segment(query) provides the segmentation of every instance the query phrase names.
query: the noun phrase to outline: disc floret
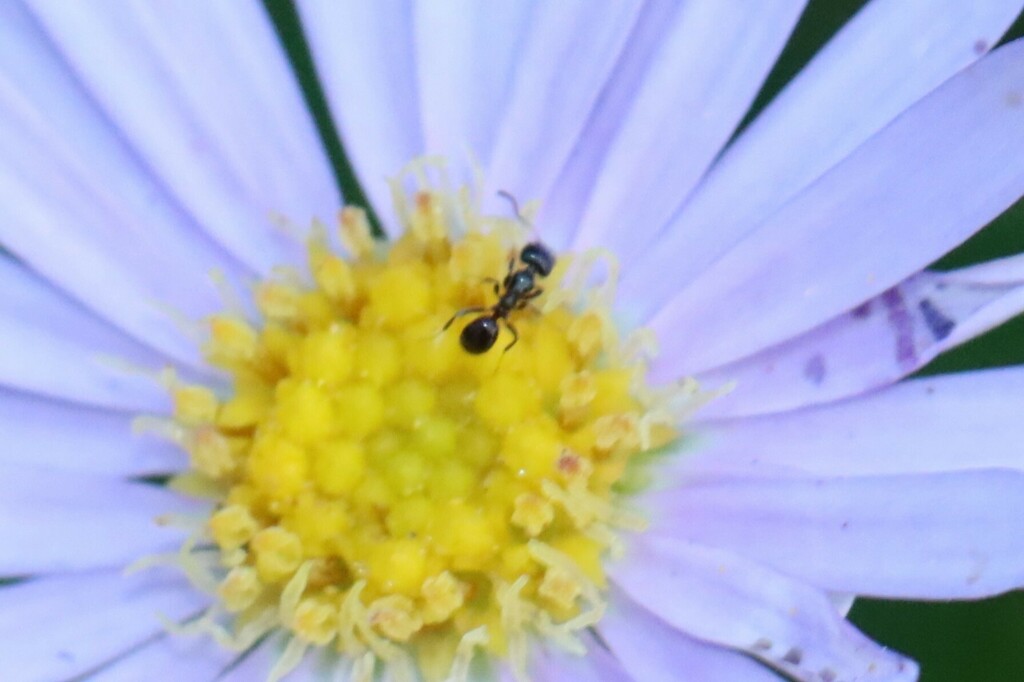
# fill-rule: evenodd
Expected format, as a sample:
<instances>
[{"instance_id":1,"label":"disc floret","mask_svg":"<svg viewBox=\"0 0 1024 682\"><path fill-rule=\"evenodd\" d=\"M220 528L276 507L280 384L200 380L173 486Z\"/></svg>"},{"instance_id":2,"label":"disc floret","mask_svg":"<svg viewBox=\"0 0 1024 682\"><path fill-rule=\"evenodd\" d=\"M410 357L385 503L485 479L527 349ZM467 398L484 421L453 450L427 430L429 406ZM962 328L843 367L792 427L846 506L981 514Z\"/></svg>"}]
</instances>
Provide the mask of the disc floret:
<instances>
[{"instance_id":1,"label":"disc floret","mask_svg":"<svg viewBox=\"0 0 1024 682\"><path fill-rule=\"evenodd\" d=\"M385 665L397 679L465 679L471 661L483 652L508 660L512 670L525 677L528 638L537 634L571 650L581 650L577 634L599 620L604 608L604 556L618 549L617 532L642 529L644 522L622 508L616 485L639 454L675 438L674 423L643 385L644 360L630 353L611 322L607 287L587 291L567 283L588 280L593 259L561 255L539 298L513 313L520 341L505 354L507 329L491 351L473 356L458 345L463 321L441 332L455 310L494 304L492 278L503 276L526 240L519 221L480 216L465 196L423 187L408 202L396 191L407 230L390 246L374 241L364 214L348 207L340 218L342 253L332 248L323 228L317 228L308 244L309 272L259 284L255 297L262 315L258 322L227 314L212 319L206 358L231 376L231 391L219 397L208 388L171 382L176 422L168 431L190 454L194 470L178 479L178 487L215 494L219 505L197 533L217 548L219 563L202 566L219 603L190 629L210 631L228 646L245 646L272 629L286 630L293 639L271 677L282 675L312 646L332 647L354 661L357 675ZM198 571L194 542L178 556Z\"/></svg>"}]
</instances>

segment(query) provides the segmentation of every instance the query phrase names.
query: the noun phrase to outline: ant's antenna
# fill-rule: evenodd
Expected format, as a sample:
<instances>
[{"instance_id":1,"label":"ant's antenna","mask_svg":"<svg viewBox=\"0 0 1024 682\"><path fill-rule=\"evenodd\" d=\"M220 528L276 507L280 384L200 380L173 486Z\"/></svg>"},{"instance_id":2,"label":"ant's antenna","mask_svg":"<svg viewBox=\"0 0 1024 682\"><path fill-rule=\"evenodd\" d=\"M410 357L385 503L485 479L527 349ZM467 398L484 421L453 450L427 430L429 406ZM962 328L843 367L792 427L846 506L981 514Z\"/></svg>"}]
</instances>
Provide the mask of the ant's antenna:
<instances>
[{"instance_id":1,"label":"ant's antenna","mask_svg":"<svg viewBox=\"0 0 1024 682\"><path fill-rule=\"evenodd\" d=\"M531 228L532 230L533 226L523 217L516 199L510 192L503 190L498 190L497 194L510 202L516 216L521 223Z\"/></svg>"}]
</instances>

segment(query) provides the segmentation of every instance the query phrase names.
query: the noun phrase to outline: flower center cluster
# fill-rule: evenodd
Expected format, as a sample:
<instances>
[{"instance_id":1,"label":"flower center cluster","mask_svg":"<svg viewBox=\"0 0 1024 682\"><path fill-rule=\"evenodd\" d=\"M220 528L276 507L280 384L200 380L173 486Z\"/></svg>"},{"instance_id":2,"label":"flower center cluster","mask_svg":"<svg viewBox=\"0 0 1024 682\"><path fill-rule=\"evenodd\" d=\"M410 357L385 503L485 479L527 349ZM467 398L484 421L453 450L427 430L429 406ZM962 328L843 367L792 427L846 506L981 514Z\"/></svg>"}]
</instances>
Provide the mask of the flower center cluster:
<instances>
[{"instance_id":1,"label":"flower center cluster","mask_svg":"<svg viewBox=\"0 0 1024 682\"><path fill-rule=\"evenodd\" d=\"M580 648L575 633L594 624L604 611L602 556L616 548L616 529L642 529L642 522L619 507L617 494L634 456L674 439L673 419L661 418L643 381L643 362L634 344L620 342L607 310L608 283L589 289L569 283L594 281L593 259L560 256L551 276L537 280L546 292L509 316L519 335L514 348L507 325L490 351L474 356L460 346L460 330L477 315L459 316L447 331L445 325L460 309L494 306L496 289L525 242L519 222L480 216L462 196L423 190L398 206L407 226L403 237L387 246L373 241L363 212L345 208L340 220L344 257L330 247L321 227L309 242L309 272L262 284L255 291L263 321L253 323L233 314L214 317L206 357L232 377L231 393L221 396L203 386L174 383L175 435L190 454L193 470L178 485L214 492L220 503L197 537L182 550L182 565L219 596L219 605L196 624L232 646L244 646L274 628L290 631L292 641L272 678L295 664L309 645L332 646L356 661L356 675L370 680L376 667L388 667L395 679L464 679L478 651L509 658L517 676L524 678L528 636L538 634L572 649ZM216 564L200 561L203 539L216 546Z\"/></svg>"}]
</instances>

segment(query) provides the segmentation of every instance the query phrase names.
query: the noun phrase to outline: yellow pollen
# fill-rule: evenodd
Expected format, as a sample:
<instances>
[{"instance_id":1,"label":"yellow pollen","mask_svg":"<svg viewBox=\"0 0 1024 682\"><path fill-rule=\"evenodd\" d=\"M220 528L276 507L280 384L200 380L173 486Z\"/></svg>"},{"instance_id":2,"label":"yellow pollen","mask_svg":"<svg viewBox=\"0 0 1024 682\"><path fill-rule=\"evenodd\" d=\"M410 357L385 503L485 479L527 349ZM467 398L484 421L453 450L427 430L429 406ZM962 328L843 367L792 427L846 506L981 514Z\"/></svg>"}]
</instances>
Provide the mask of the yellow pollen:
<instances>
[{"instance_id":1,"label":"yellow pollen","mask_svg":"<svg viewBox=\"0 0 1024 682\"><path fill-rule=\"evenodd\" d=\"M530 640L537 635L571 651L580 651L579 632L595 623L604 611L604 558L622 548L618 533L642 530L644 522L624 510L617 491L644 449L676 438L673 396L644 387L641 353L625 352L607 306L609 284L587 291L598 258L559 253L553 273L534 277L545 292L499 322L500 334L490 351L473 355L462 348L459 334L477 315L457 316L461 310L495 305L494 282L525 266L518 256L530 237L517 221L480 215L467 196L427 187L423 165L413 168L422 190L409 195L395 187L404 235L389 245L374 240L364 211L345 207L337 222L344 253L335 253L322 225L315 226L307 248L311 279L292 272L255 286L254 295L263 320L254 323L229 313L210 318L206 358L232 378L232 390L218 397L211 389L164 379L174 400L174 422L157 428L187 449L194 469L174 482L175 488L219 496L219 504L199 534L217 547L221 557L201 570L193 543L183 548L178 562L217 595L228 631L211 616L195 626L236 647L277 627L292 639L271 674L276 679L298 664L308 647L331 647L354 662L353 679L437 680L466 681L476 656L505 657L521 679L526 674ZM506 321L518 330L518 343L504 353L513 336Z\"/></svg>"},{"instance_id":2,"label":"yellow pollen","mask_svg":"<svg viewBox=\"0 0 1024 682\"><path fill-rule=\"evenodd\" d=\"M582 589L570 573L558 567L552 567L547 570L538 590L539 595L550 601L563 610L568 610L573 607L577 598L581 593Z\"/></svg>"},{"instance_id":3,"label":"yellow pollen","mask_svg":"<svg viewBox=\"0 0 1024 682\"><path fill-rule=\"evenodd\" d=\"M550 501L544 497L533 493L522 493L516 497L514 504L514 510L511 516L512 523L521 528L531 537L537 537L554 519L554 508Z\"/></svg>"},{"instance_id":4,"label":"yellow pollen","mask_svg":"<svg viewBox=\"0 0 1024 682\"><path fill-rule=\"evenodd\" d=\"M217 417L218 402L214 392L203 386L183 386L172 390L175 416L183 425L195 425L212 423Z\"/></svg>"},{"instance_id":5,"label":"yellow pollen","mask_svg":"<svg viewBox=\"0 0 1024 682\"><path fill-rule=\"evenodd\" d=\"M218 594L227 609L232 612L237 612L245 610L253 604L262 592L263 587L256 570L248 566L236 566L231 570L218 588Z\"/></svg>"},{"instance_id":6,"label":"yellow pollen","mask_svg":"<svg viewBox=\"0 0 1024 682\"><path fill-rule=\"evenodd\" d=\"M422 615L424 623L428 624L439 623L446 620L464 604L466 587L457 580L448 570L437 576L428 578L422 583L421 593L423 601Z\"/></svg>"},{"instance_id":7,"label":"yellow pollen","mask_svg":"<svg viewBox=\"0 0 1024 682\"><path fill-rule=\"evenodd\" d=\"M376 600L369 607L369 617L371 625L384 635L397 642L405 642L423 626L423 620L412 600L401 595L390 595Z\"/></svg>"}]
</instances>

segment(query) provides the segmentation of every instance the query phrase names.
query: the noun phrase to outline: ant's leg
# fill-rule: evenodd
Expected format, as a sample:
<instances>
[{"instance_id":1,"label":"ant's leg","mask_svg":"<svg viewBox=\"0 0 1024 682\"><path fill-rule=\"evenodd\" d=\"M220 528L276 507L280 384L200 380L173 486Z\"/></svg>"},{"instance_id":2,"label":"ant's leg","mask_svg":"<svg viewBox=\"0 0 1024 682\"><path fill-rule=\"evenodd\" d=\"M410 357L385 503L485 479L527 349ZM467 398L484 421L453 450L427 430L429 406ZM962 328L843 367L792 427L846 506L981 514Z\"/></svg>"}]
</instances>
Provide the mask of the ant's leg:
<instances>
[{"instance_id":1,"label":"ant's leg","mask_svg":"<svg viewBox=\"0 0 1024 682\"><path fill-rule=\"evenodd\" d=\"M508 266L508 270L503 283L506 288L510 286L512 279L516 260L516 256L514 252L510 256ZM496 286L495 293L498 294L498 289Z\"/></svg>"},{"instance_id":2,"label":"ant's leg","mask_svg":"<svg viewBox=\"0 0 1024 682\"><path fill-rule=\"evenodd\" d=\"M517 330L510 320L505 319L505 323L509 330L513 334L513 339L504 349L503 353L507 352L517 343L519 339L519 335Z\"/></svg>"},{"instance_id":3,"label":"ant's leg","mask_svg":"<svg viewBox=\"0 0 1024 682\"><path fill-rule=\"evenodd\" d=\"M465 308L455 313L443 327L441 331L446 331L453 323L456 319L469 314L485 312L491 309L485 307L472 307L468 308Z\"/></svg>"},{"instance_id":4,"label":"ant's leg","mask_svg":"<svg viewBox=\"0 0 1024 682\"><path fill-rule=\"evenodd\" d=\"M501 283L495 278L490 277L486 277L481 281L493 284L493 289L495 296L500 298L500 289Z\"/></svg>"}]
</instances>

